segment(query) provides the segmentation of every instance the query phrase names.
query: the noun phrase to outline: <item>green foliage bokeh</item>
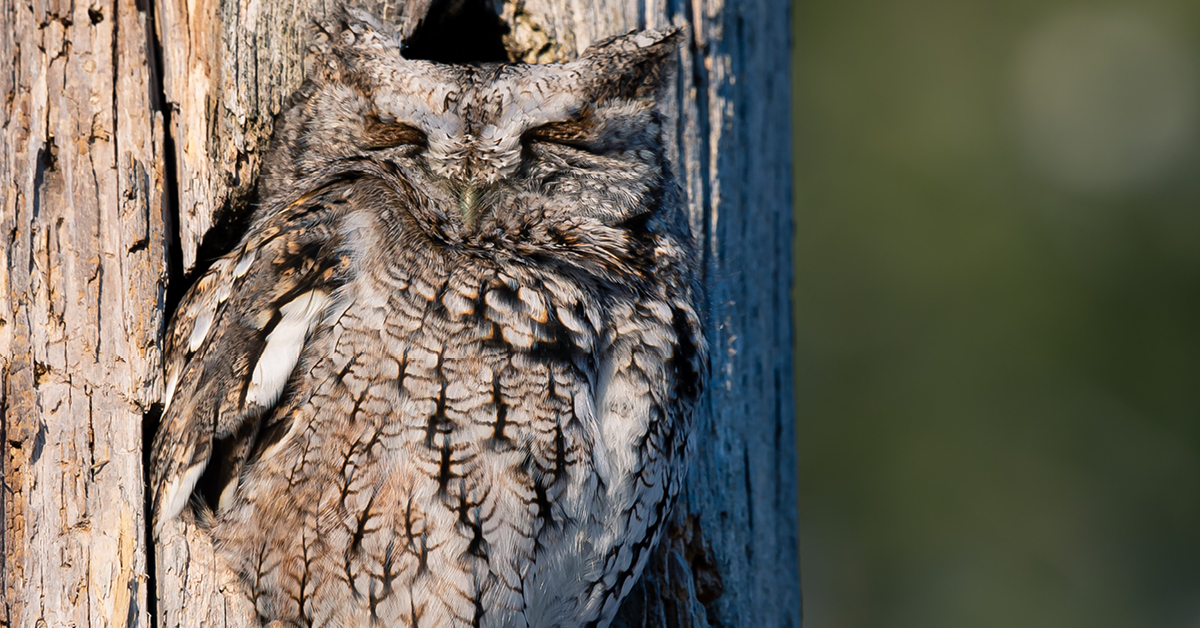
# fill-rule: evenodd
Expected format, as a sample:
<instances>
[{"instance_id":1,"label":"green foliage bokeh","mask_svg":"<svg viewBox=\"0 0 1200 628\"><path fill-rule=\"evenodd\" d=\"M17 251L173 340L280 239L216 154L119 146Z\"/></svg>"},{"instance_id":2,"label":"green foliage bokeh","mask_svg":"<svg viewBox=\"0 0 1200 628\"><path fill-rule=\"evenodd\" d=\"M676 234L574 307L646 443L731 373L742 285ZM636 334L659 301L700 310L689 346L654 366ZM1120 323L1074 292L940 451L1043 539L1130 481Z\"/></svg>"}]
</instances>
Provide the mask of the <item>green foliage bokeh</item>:
<instances>
[{"instance_id":1,"label":"green foliage bokeh","mask_svg":"<svg viewBox=\"0 0 1200 628\"><path fill-rule=\"evenodd\" d=\"M811 0L794 3L795 292L802 582L806 628L1182 628L1200 625L1200 3L1190 0L1103 3L1055 0Z\"/></svg>"}]
</instances>

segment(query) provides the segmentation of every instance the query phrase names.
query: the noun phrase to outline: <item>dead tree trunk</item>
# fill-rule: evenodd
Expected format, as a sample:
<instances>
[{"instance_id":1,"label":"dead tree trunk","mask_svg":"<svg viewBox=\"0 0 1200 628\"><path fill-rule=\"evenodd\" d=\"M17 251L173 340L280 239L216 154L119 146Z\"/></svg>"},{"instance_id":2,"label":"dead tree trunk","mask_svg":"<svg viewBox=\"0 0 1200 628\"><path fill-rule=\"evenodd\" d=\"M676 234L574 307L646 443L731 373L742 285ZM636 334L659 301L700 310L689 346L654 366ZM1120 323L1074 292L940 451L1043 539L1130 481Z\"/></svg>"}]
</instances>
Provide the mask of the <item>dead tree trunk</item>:
<instances>
[{"instance_id":1,"label":"dead tree trunk","mask_svg":"<svg viewBox=\"0 0 1200 628\"><path fill-rule=\"evenodd\" d=\"M274 115L301 81L307 22L330 11L333 1L172 0L155 5L135 0L101 0L90 4L35 0L1 8L0 43L14 54L12 71L0 67L4 142L0 149L0 238L5 256L0 275L0 440L4 445L0 566L5 590L0 626L136 625L233 627L251 625L250 609L228 593L231 582L202 535L178 523L169 527L154 553L147 537L144 462L161 385L159 359L167 289L179 291L186 272L217 252L255 179ZM682 24L689 35L670 108L672 159L687 197L694 232L702 244L713 359L709 399L699 425L697 457L669 535L617 620L619 626L799 626L790 346L790 153L787 1L761 0L727 8L721 1L491 0L483 8L499 16L505 48L513 59L540 63L571 58L598 38L638 28ZM419 26L452 35L461 1L358 2L412 34Z\"/></svg>"},{"instance_id":2,"label":"dead tree trunk","mask_svg":"<svg viewBox=\"0 0 1200 628\"><path fill-rule=\"evenodd\" d=\"M156 91L150 65L150 22L133 0L98 0L90 4L36 0L3 3L0 33L3 143L0 147L0 247L5 255L0 267L0 406L3 532L0 559L5 601L0 616L3 626L100 626L147 625L149 618L142 434L143 413L159 395L159 351L167 274L164 183L163 119L150 95Z\"/></svg>"}]
</instances>

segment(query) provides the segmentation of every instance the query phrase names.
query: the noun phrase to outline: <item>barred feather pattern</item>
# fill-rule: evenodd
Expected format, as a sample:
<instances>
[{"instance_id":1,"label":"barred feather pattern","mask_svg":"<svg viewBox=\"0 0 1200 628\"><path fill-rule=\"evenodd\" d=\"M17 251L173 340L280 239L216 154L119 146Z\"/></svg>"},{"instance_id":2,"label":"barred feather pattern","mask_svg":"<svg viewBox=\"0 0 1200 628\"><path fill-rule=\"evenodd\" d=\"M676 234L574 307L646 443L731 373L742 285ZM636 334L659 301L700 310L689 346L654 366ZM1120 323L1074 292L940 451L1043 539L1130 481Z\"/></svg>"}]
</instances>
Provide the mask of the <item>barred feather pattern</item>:
<instances>
[{"instance_id":1,"label":"barred feather pattern","mask_svg":"<svg viewBox=\"0 0 1200 628\"><path fill-rule=\"evenodd\" d=\"M308 85L282 123L263 187L266 195L239 247L215 263L187 294L168 332L165 412L151 453L156 521L200 511L219 553L238 575L264 626L606 627L659 539L685 473L694 409L707 368L691 244L660 145L658 121L644 91L662 78L644 75L673 50L672 33L635 34L605 42L571 66L410 67L369 18L352 15L343 22L350 48L325 50L334 73ZM480 162L478 145L439 153L433 122L456 116L476 140L500 111L520 104L516 86L557 81L556 73L570 74L571 84L610 85L568 97L589 105L562 107L568 121L547 138L527 133L545 121L515 122L521 139L512 150ZM462 89L426 114L389 133L384 153L361 151L368 124L323 121L333 112L352 119L353 106L378 107L378 92L407 93L406 79L430 82L428 71ZM200 485L217 487L215 504L194 497ZM308 148L337 135L354 145Z\"/></svg>"}]
</instances>

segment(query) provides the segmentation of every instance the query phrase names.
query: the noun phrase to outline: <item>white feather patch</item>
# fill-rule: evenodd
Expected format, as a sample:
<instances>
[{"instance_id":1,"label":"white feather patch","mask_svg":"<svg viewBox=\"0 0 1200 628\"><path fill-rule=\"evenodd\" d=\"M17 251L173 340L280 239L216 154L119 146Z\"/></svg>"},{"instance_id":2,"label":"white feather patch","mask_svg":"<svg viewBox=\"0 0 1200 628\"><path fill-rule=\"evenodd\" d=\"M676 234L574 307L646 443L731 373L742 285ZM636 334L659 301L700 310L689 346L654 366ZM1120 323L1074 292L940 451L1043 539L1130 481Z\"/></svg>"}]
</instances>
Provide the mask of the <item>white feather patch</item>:
<instances>
[{"instance_id":1,"label":"white feather patch","mask_svg":"<svg viewBox=\"0 0 1200 628\"><path fill-rule=\"evenodd\" d=\"M170 375L164 395L163 408L162 412L165 414L170 405L177 387L179 378L178 373Z\"/></svg>"},{"instance_id":2,"label":"white feather patch","mask_svg":"<svg viewBox=\"0 0 1200 628\"><path fill-rule=\"evenodd\" d=\"M233 275L236 279L242 277L248 270L253 261L255 260L256 254L254 250L249 250L238 262L233 271Z\"/></svg>"},{"instance_id":3,"label":"white feather patch","mask_svg":"<svg viewBox=\"0 0 1200 628\"><path fill-rule=\"evenodd\" d=\"M233 505L234 494L238 486L237 478L233 478L224 488L221 492L218 502L218 513L222 513L228 511Z\"/></svg>"},{"instance_id":4,"label":"white feather patch","mask_svg":"<svg viewBox=\"0 0 1200 628\"><path fill-rule=\"evenodd\" d=\"M166 489L163 510L160 517L163 521L171 519L179 515L187 504L193 491L207 464L197 464L187 469L182 476L177 478L170 483Z\"/></svg>"},{"instance_id":5,"label":"white feather patch","mask_svg":"<svg viewBox=\"0 0 1200 628\"><path fill-rule=\"evenodd\" d=\"M196 317L193 328L188 340L188 352L195 352L202 344L207 336L212 324L215 312L215 308L206 308Z\"/></svg>"},{"instance_id":6,"label":"white feather patch","mask_svg":"<svg viewBox=\"0 0 1200 628\"><path fill-rule=\"evenodd\" d=\"M232 282L223 282L214 295L218 303L218 304L223 303L228 299L231 294L233 285Z\"/></svg>"},{"instance_id":7,"label":"white feather patch","mask_svg":"<svg viewBox=\"0 0 1200 628\"><path fill-rule=\"evenodd\" d=\"M279 309L283 317L268 337L266 345L254 369L250 386L246 396L246 402L266 407L272 406L279 398L295 366L309 333L315 325L329 300L323 291L315 290L301 295Z\"/></svg>"}]
</instances>

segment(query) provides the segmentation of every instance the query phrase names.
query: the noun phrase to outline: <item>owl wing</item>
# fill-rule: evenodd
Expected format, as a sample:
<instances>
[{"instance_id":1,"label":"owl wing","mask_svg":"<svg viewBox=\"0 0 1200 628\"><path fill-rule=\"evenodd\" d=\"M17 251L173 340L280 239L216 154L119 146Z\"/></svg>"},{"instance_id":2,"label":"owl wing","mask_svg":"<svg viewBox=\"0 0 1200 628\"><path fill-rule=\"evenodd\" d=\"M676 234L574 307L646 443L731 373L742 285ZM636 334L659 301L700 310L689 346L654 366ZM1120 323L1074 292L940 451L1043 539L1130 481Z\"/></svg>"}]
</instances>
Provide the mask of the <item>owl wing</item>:
<instances>
[{"instance_id":1,"label":"owl wing","mask_svg":"<svg viewBox=\"0 0 1200 628\"><path fill-rule=\"evenodd\" d=\"M162 421L154 440L151 463L154 510L157 523L176 517L185 507L223 439L236 441L235 451L223 451L234 470L225 470L226 477L235 476L258 430L260 420L280 400L309 336L320 322L349 261L336 251L334 229L329 226L328 193L295 200L269 221L254 228L237 250L219 260L186 294L167 334L165 358L166 388Z\"/></svg>"}]
</instances>

